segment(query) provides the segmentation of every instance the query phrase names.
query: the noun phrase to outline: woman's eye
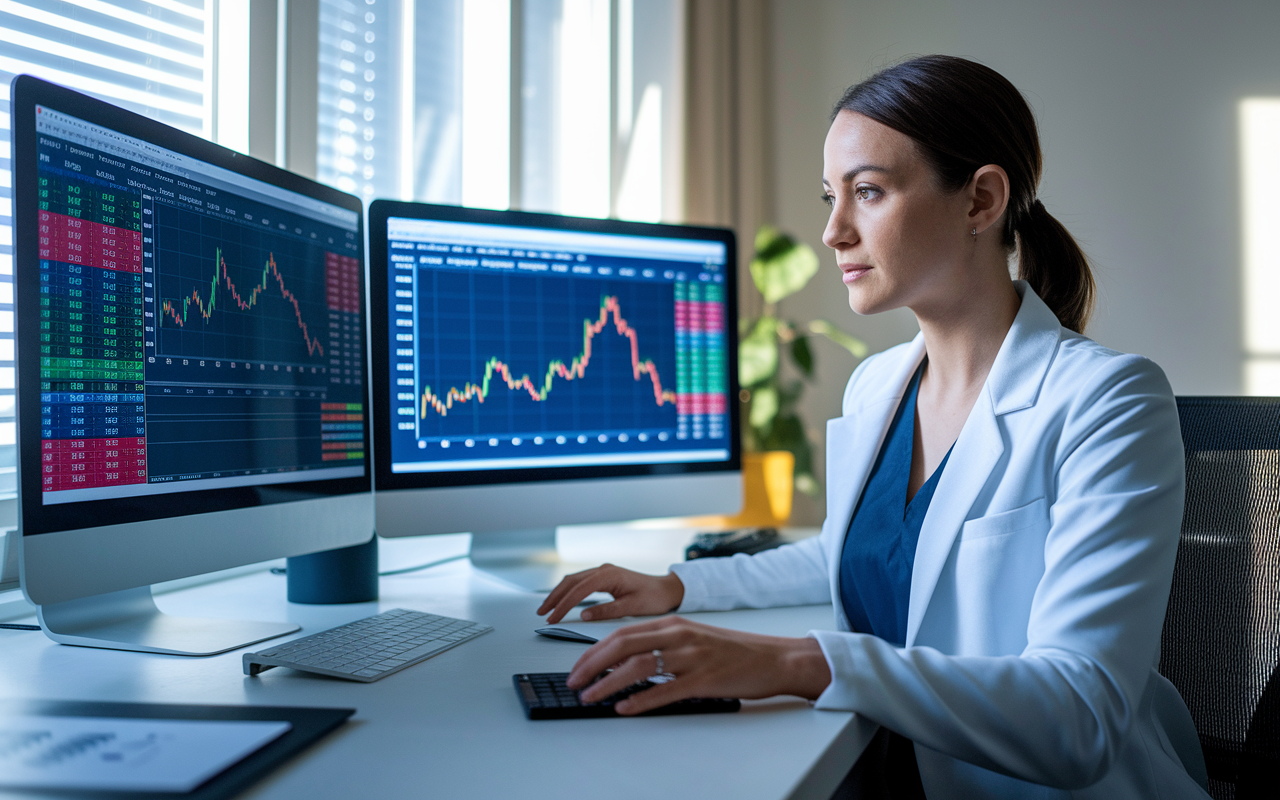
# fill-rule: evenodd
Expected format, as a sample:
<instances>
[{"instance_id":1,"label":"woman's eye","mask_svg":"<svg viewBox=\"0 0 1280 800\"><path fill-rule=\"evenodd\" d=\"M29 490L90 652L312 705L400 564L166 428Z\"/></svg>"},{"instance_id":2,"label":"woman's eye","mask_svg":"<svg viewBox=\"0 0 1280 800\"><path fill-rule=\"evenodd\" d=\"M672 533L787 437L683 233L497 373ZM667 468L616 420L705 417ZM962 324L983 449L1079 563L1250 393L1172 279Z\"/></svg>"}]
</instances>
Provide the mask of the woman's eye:
<instances>
[{"instance_id":1,"label":"woman's eye","mask_svg":"<svg viewBox=\"0 0 1280 800\"><path fill-rule=\"evenodd\" d=\"M858 187L855 191L855 197L860 200L865 201L872 199L876 194L876 190L869 187Z\"/></svg>"},{"instance_id":2,"label":"woman's eye","mask_svg":"<svg viewBox=\"0 0 1280 800\"><path fill-rule=\"evenodd\" d=\"M831 194L823 193L820 197L821 201L829 207L834 207L834 198Z\"/></svg>"}]
</instances>

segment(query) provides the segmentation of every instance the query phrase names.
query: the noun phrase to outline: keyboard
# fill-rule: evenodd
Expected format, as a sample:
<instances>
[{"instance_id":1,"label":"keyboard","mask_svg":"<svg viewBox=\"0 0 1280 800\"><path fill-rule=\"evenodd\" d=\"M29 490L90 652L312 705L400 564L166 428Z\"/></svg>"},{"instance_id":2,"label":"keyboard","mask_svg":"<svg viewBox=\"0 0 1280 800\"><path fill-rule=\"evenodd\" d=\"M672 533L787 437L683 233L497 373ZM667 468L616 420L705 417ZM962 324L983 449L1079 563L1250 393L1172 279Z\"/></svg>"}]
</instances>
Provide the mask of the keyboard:
<instances>
[{"instance_id":1,"label":"keyboard","mask_svg":"<svg viewBox=\"0 0 1280 800\"><path fill-rule=\"evenodd\" d=\"M393 609L343 626L304 637L254 653L243 654L243 668L246 675L255 676L272 667L285 667L359 682L374 682L490 631L493 627L469 621L403 609Z\"/></svg>"},{"instance_id":2,"label":"keyboard","mask_svg":"<svg viewBox=\"0 0 1280 800\"><path fill-rule=\"evenodd\" d=\"M630 695L656 685L647 680L635 684L601 701L594 703L582 703L577 692L567 687L566 681L569 673L537 673L513 675L515 686L529 720L592 718L620 716L614 708L615 704ZM679 701L645 712L638 716L674 715L708 713L729 713L738 711L742 704L736 699L691 698Z\"/></svg>"}]
</instances>

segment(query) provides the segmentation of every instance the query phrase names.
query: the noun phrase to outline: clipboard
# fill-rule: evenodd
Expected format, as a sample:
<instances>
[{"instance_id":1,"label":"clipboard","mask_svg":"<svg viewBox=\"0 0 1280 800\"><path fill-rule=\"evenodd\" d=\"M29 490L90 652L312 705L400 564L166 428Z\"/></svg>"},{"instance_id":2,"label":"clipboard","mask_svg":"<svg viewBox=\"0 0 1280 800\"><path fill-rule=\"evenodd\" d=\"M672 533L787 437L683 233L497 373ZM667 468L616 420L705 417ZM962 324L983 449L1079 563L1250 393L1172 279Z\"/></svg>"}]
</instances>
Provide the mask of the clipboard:
<instances>
[{"instance_id":1,"label":"clipboard","mask_svg":"<svg viewBox=\"0 0 1280 800\"><path fill-rule=\"evenodd\" d=\"M0 700L0 715L21 714L64 716L191 720L284 721L292 724L290 730L191 791L183 793L132 793L128 796L148 800L226 800L242 792L281 764L287 761L344 723L356 710L348 708L192 705L83 701L18 700ZM5 790L0 796L13 797L28 796L51 800L105 800L125 797L124 793L109 791L23 791Z\"/></svg>"}]
</instances>

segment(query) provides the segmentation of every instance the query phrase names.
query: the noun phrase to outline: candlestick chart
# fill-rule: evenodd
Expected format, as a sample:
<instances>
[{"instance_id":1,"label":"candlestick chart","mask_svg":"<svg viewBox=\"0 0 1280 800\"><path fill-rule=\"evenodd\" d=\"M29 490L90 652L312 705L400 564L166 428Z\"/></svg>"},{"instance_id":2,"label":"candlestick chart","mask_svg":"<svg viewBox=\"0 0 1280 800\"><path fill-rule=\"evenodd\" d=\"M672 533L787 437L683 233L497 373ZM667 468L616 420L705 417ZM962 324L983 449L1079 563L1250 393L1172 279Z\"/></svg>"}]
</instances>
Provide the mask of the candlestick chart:
<instances>
[{"instance_id":1,"label":"candlestick chart","mask_svg":"<svg viewBox=\"0 0 1280 800\"><path fill-rule=\"evenodd\" d=\"M215 269L213 277L203 298L198 287L180 301L165 299L162 305L162 315L182 329L187 327L193 305L206 326L215 312L220 288L224 288L235 310L245 312L254 310L263 294L273 283L278 285L281 297L292 306L308 355L323 355L324 351L318 339L310 334L296 295L286 286L273 254L268 254L259 282L244 295L238 290L229 273L226 261L219 247L214 256Z\"/></svg>"},{"instance_id":2,"label":"candlestick chart","mask_svg":"<svg viewBox=\"0 0 1280 800\"><path fill-rule=\"evenodd\" d=\"M463 403L474 400L482 403L489 394L494 376L499 376L509 389L526 392L533 401L545 401L551 391L556 380L580 380L585 376L593 351L592 340L605 329L612 314L612 323L618 334L627 338L631 346L631 369L634 380L639 381L646 375L653 386L654 402L659 406L676 401L675 393L664 389L655 364L651 359L641 360L639 353L639 338L635 330L622 316L617 297L607 296L601 300L599 318L594 321L588 319L583 322L583 351L568 364L559 360L551 360L541 381L536 383L527 374L515 378L510 366L494 356L485 363L484 377L479 384L467 382L462 390L450 388L443 397L436 395L429 386L423 390L420 415L425 418L432 412L445 417L456 402Z\"/></svg>"},{"instance_id":3,"label":"candlestick chart","mask_svg":"<svg viewBox=\"0 0 1280 800\"><path fill-rule=\"evenodd\" d=\"M326 253L320 246L230 223L204 220L200 230L160 230L157 285L158 355L276 363L309 366L326 364L326 342L322 339L329 324L329 309L326 303Z\"/></svg>"},{"instance_id":4,"label":"candlestick chart","mask_svg":"<svg viewBox=\"0 0 1280 800\"><path fill-rule=\"evenodd\" d=\"M561 278L549 281L532 276L437 273L419 285L417 343L419 381L414 409L422 435L538 433L565 430L674 427L676 415L676 363L673 291L671 285Z\"/></svg>"}]
</instances>

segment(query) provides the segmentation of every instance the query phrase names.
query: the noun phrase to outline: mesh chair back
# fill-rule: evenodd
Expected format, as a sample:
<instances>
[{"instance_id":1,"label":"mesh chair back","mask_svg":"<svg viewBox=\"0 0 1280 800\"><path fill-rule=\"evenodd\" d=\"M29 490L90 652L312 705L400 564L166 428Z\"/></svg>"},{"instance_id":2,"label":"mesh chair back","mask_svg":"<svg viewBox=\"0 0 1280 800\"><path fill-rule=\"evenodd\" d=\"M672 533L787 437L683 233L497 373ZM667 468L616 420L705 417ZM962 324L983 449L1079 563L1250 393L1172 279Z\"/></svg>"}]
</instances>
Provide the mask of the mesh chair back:
<instances>
[{"instance_id":1,"label":"mesh chair back","mask_svg":"<svg viewBox=\"0 0 1280 800\"><path fill-rule=\"evenodd\" d=\"M1280 398L1222 397L1180 397L1178 403L1186 462L1185 510L1170 599L1163 631L1159 671L1175 684L1191 711L1205 754L1210 794L1219 800L1275 797L1280 776Z\"/></svg>"}]
</instances>

